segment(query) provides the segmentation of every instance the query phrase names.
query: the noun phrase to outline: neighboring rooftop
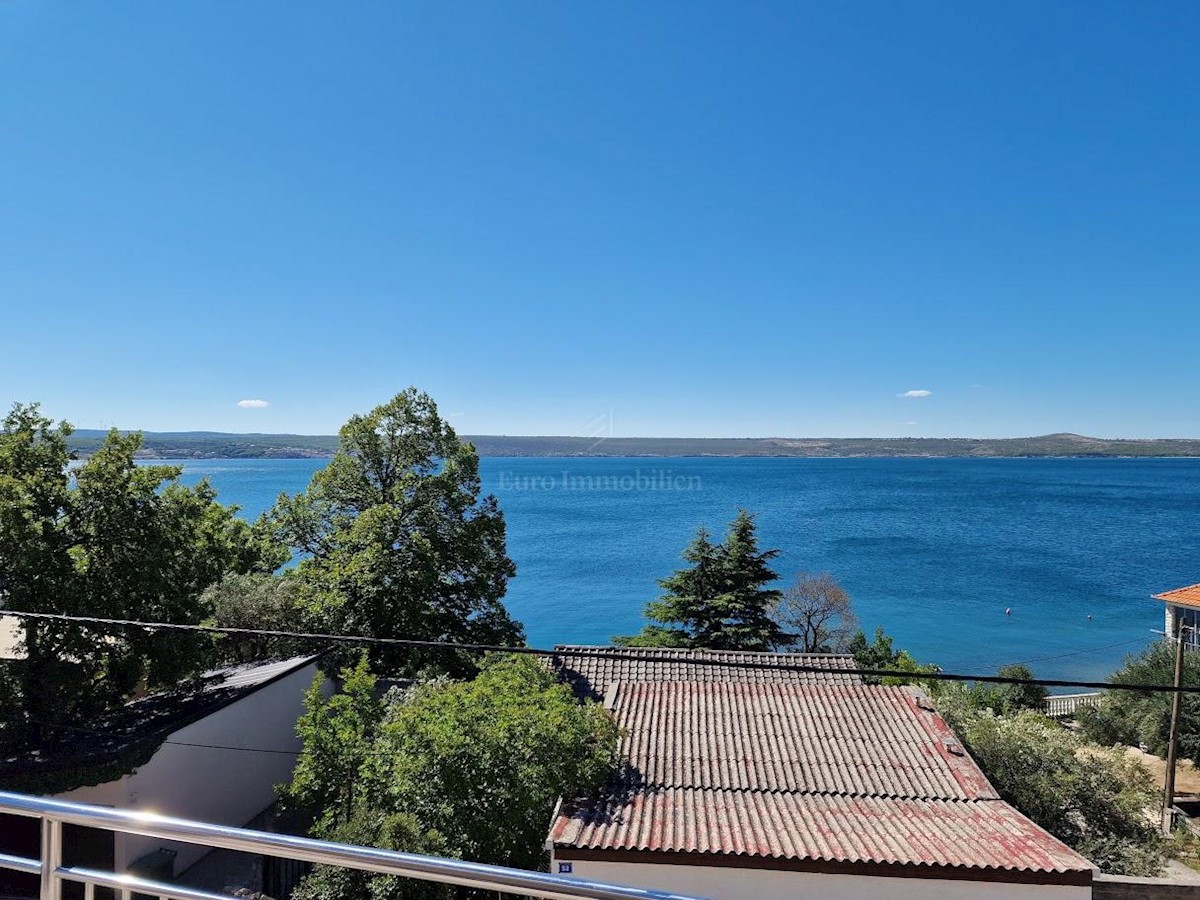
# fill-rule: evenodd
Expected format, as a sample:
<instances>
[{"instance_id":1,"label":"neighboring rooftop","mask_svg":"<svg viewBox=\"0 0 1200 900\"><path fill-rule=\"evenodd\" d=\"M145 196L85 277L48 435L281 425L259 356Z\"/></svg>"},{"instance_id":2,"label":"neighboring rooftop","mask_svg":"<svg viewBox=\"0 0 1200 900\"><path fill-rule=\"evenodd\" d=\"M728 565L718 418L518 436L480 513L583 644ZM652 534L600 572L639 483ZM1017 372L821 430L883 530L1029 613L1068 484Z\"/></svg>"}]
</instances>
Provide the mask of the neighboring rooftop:
<instances>
[{"instance_id":1,"label":"neighboring rooftop","mask_svg":"<svg viewBox=\"0 0 1200 900\"><path fill-rule=\"evenodd\" d=\"M578 696L602 699L610 686L619 682L668 682L675 681L744 683L862 684L861 678L850 672L856 665L853 656L833 654L777 653L691 649L557 645L550 664L563 680L571 684Z\"/></svg>"},{"instance_id":2,"label":"neighboring rooftop","mask_svg":"<svg viewBox=\"0 0 1200 900\"><path fill-rule=\"evenodd\" d=\"M706 865L735 865L881 875L910 873L915 866L952 878L1071 884L1090 884L1092 864L1004 802L923 694L914 688L847 684L658 682L618 684L608 700L622 734L621 751L629 766L596 798L564 804L550 829L556 857Z\"/></svg>"},{"instance_id":3,"label":"neighboring rooftop","mask_svg":"<svg viewBox=\"0 0 1200 900\"><path fill-rule=\"evenodd\" d=\"M1200 583L1179 588L1153 595L1154 599L1162 600L1172 604L1193 606L1200 607Z\"/></svg>"},{"instance_id":4,"label":"neighboring rooftop","mask_svg":"<svg viewBox=\"0 0 1200 900\"><path fill-rule=\"evenodd\" d=\"M128 769L142 764L153 755L171 734L311 664L318 656L305 656L282 660L240 665L206 672L196 681L184 687L152 694L127 704L109 716L65 730L53 752L48 755L37 750L0 758L0 785L9 790L25 790L53 785L62 791L60 774L74 781L73 785L102 783L115 769Z\"/></svg>"}]
</instances>

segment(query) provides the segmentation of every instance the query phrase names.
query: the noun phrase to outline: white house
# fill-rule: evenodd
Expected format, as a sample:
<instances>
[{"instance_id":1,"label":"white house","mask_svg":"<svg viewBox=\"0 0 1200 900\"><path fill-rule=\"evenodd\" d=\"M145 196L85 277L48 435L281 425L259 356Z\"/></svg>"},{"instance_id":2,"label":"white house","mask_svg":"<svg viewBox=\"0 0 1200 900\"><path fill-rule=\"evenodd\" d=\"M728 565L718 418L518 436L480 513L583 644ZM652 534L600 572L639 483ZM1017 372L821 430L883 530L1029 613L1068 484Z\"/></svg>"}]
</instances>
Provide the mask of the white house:
<instances>
[{"instance_id":1,"label":"white house","mask_svg":"<svg viewBox=\"0 0 1200 900\"><path fill-rule=\"evenodd\" d=\"M59 756L47 759L11 759L0 762L0 784L24 791L30 779L51 779L73 771L100 771L100 782L51 794L57 798L92 804L145 811L211 823L243 826L276 802L275 785L289 781L301 746L295 725L303 710L303 696L318 672L316 656L241 666L210 672L199 691L158 693L129 704L110 721L97 723L93 733L81 732L78 741ZM204 855L206 847L98 831L69 841L88 855L87 863L123 873L149 857L169 867L154 873L161 878L178 875ZM17 852L21 843L36 842L36 836L17 833L35 820L0 822L0 851Z\"/></svg>"},{"instance_id":2,"label":"white house","mask_svg":"<svg viewBox=\"0 0 1200 900\"><path fill-rule=\"evenodd\" d=\"M1181 625L1184 643L1193 648L1200 647L1200 583L1153 595L1154 599L1164 601L1164 628L1166 635L1173 637Z\"/></svg>"}]
</instances>

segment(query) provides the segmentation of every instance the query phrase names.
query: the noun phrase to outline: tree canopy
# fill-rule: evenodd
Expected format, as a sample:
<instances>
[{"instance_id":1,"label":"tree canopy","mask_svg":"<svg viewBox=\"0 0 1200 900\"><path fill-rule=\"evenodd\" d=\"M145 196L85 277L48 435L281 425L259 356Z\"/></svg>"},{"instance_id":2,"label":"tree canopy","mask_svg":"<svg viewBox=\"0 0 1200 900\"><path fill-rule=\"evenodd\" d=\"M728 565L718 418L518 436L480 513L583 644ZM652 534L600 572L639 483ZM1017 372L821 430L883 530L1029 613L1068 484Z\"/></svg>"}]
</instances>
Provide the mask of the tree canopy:
<instances>
[{"instance_id":1,"label":"tree canopy","mask_svg":"<svg viewBox=\"0 0 1200 900\"><path fill-rule=\"evenodd\" d=\"M522 643L523 630L501 603L515 568L505 550L505 521L494 496L481 496L478 455L470 444L461 442L428 395L410 388L365 415L354 415L339 431L339 449L328 465L314 475L307 490L295 496L282 495L269 517L280 540L304 556L296 571L302 585L301 603L314 624L334 632L369 636L508 645ZM444 654L388 654L376 649L371 658L414 670L429 664L453 672L471 668L466 658Z\"/></svg>"},{"instance_id":2,"label":"tree canopy","mask_svg":"<svg viewBox=\"0 0 1200 900\"><path fill-rule=\"evenodd\" d=\"M848 593L829 573L812 574L800 573L793 584L784 590L774 609L773 616L780 626L792 636L789 645L778 648L807 653L846 653L858 630L858 623Z\"/></svg>"},{"instance_id":3,"label":"tree canopy","mask_svg":"<svg viewBox=\"0 0 1200 900\"><path fill-rule=\"evenodd\" d=\"M318 687L310 692L299 728L304 747L291 784L284 791L284 803L308 808L315 816L314 835L328 838L352 836L360 842L397 849L438 853L471 860L532 869L545 866L544 834L558 796L574 797L599 788L616 764L617 729L608 714L596 703L579 704L570 690L533 659L516 656L495 656L485 661L477 678L464 682L433 679L383 702L375 700L376 682L364 663L344 673L344 691L325 702ZM307 899L392 896L398 889L396 879L357 879L320 869L302 895Z\"/></svg>"},{"instance_id":4,"label":"tree canopy","mask_svg":"<svg viewBox=\"0 0 1200 900\"><path fill-rule=\"evenodd\" d=\"M1160 801L1148 772L1137 760L1083 741L1057 723L1028 708L1006 714L978 707L968 692L956 687L942 693L938 704L1002 798L1011 803L1025 815L1109 873L1127 875L1158 875L1162 872L1169 849L1146 812Z\"/></svg>"},{"instance_id":5,"label":"tree canopy","mask_svg":"<svg viewBox=\"0 0 1200 900\"><path fill-rule=\"evenodd\" d=\"M919 663L907 650L894 647L893 638L884 632L883 627L877 627L873 639L868 641L863 631L859 630L851 640L846 651L852 654L858 667L871 670L889 670L911 672L915 675L925 674L937 671L937 666ZM900 676L885 676L881 678L872 676L865 676L864 680L868 683L880 683L892 685L919 683L919 678L907 678Z\"/></svg>"},{"instance_id":6,"label":"tree canopy","mask_svg":"<svg viewBox=\"0 0 1200 900\"><path fill-rule=\"evenodd\" d=\"M1135 746L1142 745L1158 756L1166 757L1170 730L1171 695L1163 692L1141 692L1115 690L1103 692L1098 707L1081 709L1076 713L1086 734L1098 743L1109 745L1118 743ZM1112 682L1120 684L1169 684L1173 682L1175 647L1171 641L1153 641L1141 652L1128 658L1122 668L1111 677ZM1186 694L1181 697L1181 713L1179 723L1179 754L1200 766L1200 695ZM1183 685L1200 685L1200 652L1185 649L1183 660Z\"/></svg>"},{"instance_id":7,"label":"tree canopy","mask_svg":"<svg viewBox=\"0 0 1200 900\"><path fill-rule=\"evenodd\" d=\"M778 549L759 550L754 518L742 509L731 524L722 543L714 544L703 527L682 554L689 564L658 583L665 593L658 599L647 604L645 614L651 622L637 635L614 637L614 642L623 646L699 648L766 651L787 643L792 638L784 633L771 614L782 593L768 586L779 578L769 562L780 554Z\"/></svg>"},{"instance_id":8,"label":"tree canopy","mask_svg":"<svg viewBox=\"0 0 1200 900\"><path fill-rule=\"evenodd\" d=\"M205 617L200 594L227 573L274 569L283 558L268 539L235 516L236 508L219 505L207 481L188 488L179 483L180 468L134 464L141 436L111 432L88 461L73 467L67 443L72 426L47 419L36 405L16 405L5 417L0 435L0 606L12 610L197 624ZM97 716L126 701L137 684L173 686L212 660L210 639L196 634L86 628L77 624L29 619L22 623L24 658L7 665L5 738L51 745L69 724Z\"/></svg>"}]
</instances>

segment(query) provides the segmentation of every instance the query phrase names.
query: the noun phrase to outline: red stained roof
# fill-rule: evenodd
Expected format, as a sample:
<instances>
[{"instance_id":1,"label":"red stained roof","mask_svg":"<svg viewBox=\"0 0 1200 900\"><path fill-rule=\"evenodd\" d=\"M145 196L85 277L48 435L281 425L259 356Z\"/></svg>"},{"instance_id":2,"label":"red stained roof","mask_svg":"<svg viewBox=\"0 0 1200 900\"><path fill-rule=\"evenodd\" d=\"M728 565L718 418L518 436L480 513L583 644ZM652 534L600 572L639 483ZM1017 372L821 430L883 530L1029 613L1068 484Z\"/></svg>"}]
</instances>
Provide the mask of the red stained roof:
<instances>
[{"instance_id":1,"label":"red stained roof","mask_svg":"<svg viewBox=\"0 0 1200 900\"><path fill-rule=\"evenodd\" d=\"M1200 607L1200 584L1193 585L1172 590L1159 594L1153 595L1155 599L1159 599L1173 604L1188 605Z\"/></svg>"},{"instance_id":2,"label":"red stained roof","mask_svg":"<svg viewBox=\"0 0 1200 900\"><path fill-rule=\"evenodd\" d=\"M846 671L857 667L852 655L781 653L664 648L632 648L570 645L558 645L550 662L560 677L572 684L579 695L601 699L609 686L618 682L654 682L665 681L771 683L816 683L861 684L862 678ZM692 664L690 660L717 663L717 665ZM799 671L790 667L805 667L816 671Z\"/></svg>"},{"instance_id":3,"label":"red stained roof","mask_svg":"<svg viewBox=\"0 0 1200 900\"><path fill-rule=\"evenodd\" d=\"M629 851L727 855L822 863L936 866L1086 877L1091 864L999 799L994 789L923 694L914 688L841 684L655 682L617 685L608 700L623 734L620 750L630 765L602 797L563 805L549 836L559 851Z\"/></svg>"},{"instance_id":4,"label":"red stained roof","mask_svg":"<svg viewBox=\"0 0 1200 900\"><path fill-rule=\"evenodd\" d=\"M1042 873L1089 872L1093 866L1001 800L971 802L846 796L787 792L731 791L685 788L657 788L633 794L627 802L617 800L566 811L555 820L550 837L558 848L649 851L725 855L824 862L910 865Z\"/></svg>"},{"instance_id":5,"label":"red stained roof","mask_svg":"<svg viewBox=\"0 0 1200 900\"><path fill-rule=\"evenodd\" d=\"M742 684L664 682L618 685L612 702L615 718L624 733L620 752L636 766L644 783L657 786L776 791L783 790L869 796L951 799L995 799L998 795L974 762L963 753L954 734L919 691L904 687L849 685Z\"/></svg>"}]
</instances>

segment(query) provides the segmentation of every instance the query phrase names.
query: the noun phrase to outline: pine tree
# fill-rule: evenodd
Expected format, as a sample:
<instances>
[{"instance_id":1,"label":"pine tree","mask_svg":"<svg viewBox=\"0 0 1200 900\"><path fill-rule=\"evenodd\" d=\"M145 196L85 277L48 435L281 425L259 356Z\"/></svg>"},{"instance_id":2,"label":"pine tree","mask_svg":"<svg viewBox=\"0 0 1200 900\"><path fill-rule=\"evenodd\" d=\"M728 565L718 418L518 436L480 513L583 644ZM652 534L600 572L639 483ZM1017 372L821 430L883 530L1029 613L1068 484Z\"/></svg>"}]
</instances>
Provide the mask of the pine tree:
<instances>
[{"instance_id":1,"label":"pine tree","mask_svg":"<svg viewBox=\"0 0 1200 900\"><path fill-rule=\"evenodd\" d=\"M613 638L618 645L725 649L766 651L789 640L769 614L781 596L779 591L767 586L779 577L768 565L781 551L774 549L759 551L753 517L743 509L732 523L723 542L715 545L702 527L682 555L691 566L678 570L658 584L666 591L660 598L647 604L645 616L652 621L639 634Z\"/></svg>"}]
</instances>

